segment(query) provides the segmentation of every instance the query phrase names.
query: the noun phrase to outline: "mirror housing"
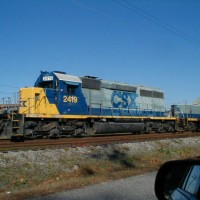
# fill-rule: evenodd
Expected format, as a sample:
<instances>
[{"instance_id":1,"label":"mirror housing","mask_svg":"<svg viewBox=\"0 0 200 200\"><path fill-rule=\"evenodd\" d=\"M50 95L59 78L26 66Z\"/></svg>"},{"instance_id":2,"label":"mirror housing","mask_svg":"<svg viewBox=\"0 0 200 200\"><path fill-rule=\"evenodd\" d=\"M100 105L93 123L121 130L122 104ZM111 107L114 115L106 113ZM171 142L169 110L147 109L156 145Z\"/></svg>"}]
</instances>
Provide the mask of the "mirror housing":
<instances>
[{"instance_id":1,"label":"mirror housing","mask_svg":"<svg viewBox=\"0 0 200 200\"><path fill-rule=\"evenodd\" d=\"M194 160L190 159L192 160L186 160L170 161L163 164L160 168L157 174L154 187L156 196L160 200L167 200L165 199L174 200L178 200L180 199L185 200L189 199L193 200L200 199L200 160L196 159Z\"/></svg>"}]
</instances>

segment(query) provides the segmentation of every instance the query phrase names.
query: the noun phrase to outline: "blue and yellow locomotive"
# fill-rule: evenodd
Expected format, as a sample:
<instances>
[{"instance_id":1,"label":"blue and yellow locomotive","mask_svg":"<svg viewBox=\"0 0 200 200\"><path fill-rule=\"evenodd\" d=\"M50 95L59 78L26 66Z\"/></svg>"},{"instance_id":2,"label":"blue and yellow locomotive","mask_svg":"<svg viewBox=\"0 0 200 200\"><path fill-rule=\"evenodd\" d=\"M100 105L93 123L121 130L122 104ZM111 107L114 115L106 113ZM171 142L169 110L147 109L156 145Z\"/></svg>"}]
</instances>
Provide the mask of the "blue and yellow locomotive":
<instances>
[{"instance_id":1,"label":"blue and yellow locomotive","mask_svg":"<svg viewBox=\"0 0 200 200\"><path fill-rule=\"evenodd\" d=\"M91 76L79 77L66 74L66 73L56 71L52 72L41 72L34 86L30 88L21 88L19 96L19 111L10 113L9 119L1 119L0 124L2 127L0 130L1 137L18 137L22 136L25 138L48 137L61 137L69 135L73 135L105 133L113 133L130 132L134 133L166 132L171 132L188 129L195 130L199 130L199 120L196 118L177 117L175 111L176 107L173 105L173 113L166 112L164 104L164 94L160 89L149 87L139 86L135 86L128 84L101 80Z\"/></svg>"}]
</instances>

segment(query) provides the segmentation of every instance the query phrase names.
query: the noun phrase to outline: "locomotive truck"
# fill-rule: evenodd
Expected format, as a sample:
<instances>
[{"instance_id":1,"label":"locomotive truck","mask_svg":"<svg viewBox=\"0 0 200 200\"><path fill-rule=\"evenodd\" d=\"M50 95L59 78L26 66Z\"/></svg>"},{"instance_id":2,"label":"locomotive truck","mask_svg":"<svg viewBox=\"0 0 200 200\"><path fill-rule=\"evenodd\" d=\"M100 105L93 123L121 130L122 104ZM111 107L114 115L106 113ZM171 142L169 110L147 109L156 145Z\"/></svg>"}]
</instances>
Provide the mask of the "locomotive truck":
<instances>
[{"instance_id":1,"label":"locomotive truck","mask_svg":"<svg viewBox=\"0 0 200 200\"><path fill-rule=\"evenodd\" d=\"M164 100L164 94L162 90L152 87L147 87L140 85L132 85L124 83L113 82L99 79L97 77L89 76L80 77L67 74L64 72L55 71L51 72L41 71L33 87L21 88L19 92L19 106L17 110L4 111L0 116L0 138L33 138L48 137L53 138L80 135L90 135L102 133L123 133L128 132L136 134L140 133L190 131L199 131L200 127L200 106L186 105L172 105L170 111L165 109Z\"/></svg>"}]
</instances>

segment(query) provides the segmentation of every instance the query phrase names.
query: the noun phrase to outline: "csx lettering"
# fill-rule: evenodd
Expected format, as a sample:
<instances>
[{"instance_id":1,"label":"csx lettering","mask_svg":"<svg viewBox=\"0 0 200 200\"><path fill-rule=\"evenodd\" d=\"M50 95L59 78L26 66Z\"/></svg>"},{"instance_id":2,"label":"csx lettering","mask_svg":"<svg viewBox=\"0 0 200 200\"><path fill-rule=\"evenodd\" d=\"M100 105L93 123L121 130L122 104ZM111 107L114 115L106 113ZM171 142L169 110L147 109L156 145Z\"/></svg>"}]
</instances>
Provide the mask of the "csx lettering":
<instances>
[{"instance_id":1,"label":"csx lettering","mask_svg":"<svg viewBox=\"0 0 200 200\"><path fill-rule=\"evenodd\" d=\"M135 100L137 96L137 94L135 93L131 93L118 91L114 91L112 94L111 98L111 102L114 108L137 108Z\"/></svg>"},{"instance_id":2,"label":"csx lettering","mask_svg":"<svg viewBox=\"0 0 200 200\"><path fill-rule=\"evenodd\" d=\"M63 102L68 103L78 103L78 98L75 96L63 96Z\"/></svg>"}]
</instances>

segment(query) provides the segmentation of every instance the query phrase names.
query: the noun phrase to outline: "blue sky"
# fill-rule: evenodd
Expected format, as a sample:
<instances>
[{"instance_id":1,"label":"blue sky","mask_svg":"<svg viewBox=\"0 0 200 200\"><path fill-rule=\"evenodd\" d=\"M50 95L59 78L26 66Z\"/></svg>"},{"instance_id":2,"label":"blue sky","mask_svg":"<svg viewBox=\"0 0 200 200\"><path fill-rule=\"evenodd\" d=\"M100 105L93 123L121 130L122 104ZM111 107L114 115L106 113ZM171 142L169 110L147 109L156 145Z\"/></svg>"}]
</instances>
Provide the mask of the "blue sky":
<instances>
[{"instance_id":1,"label":"blue sky","mask_svg":"<svg viewBox=\"0 0 200 200\"><path fill-rule=\"evenodd\" d=\"M8 96L13 97L20 87L28 86L32 86L39 75L41 70L46 71L61 70L73 75L82 76L87 75L96 76L102 79L129 83L135 85L141 85L157 87L161 89L165 92L165 96L166 106L176 103L185 103L190 104L199 96L200 74L200 0L194 0L84 0L0 0L0 68L1 72L0 87L0 100L4 97Z\"/></svg>"}]
</instances>

